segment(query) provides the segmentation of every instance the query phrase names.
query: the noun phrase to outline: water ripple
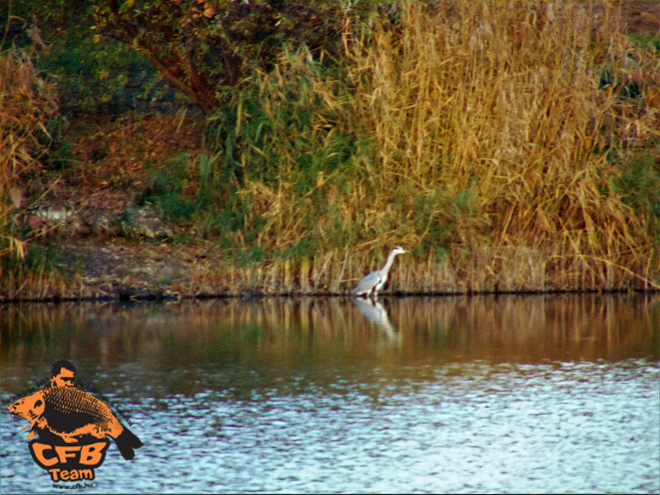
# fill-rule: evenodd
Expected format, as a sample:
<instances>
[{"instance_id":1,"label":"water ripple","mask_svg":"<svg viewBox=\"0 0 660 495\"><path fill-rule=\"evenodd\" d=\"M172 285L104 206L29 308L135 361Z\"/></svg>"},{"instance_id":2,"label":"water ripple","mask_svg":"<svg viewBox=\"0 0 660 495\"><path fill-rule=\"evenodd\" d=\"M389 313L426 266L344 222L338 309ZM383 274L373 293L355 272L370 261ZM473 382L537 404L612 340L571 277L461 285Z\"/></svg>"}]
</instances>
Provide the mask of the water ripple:
<instances>
[{"instance_id":1,"label":"water ripple","mask_svg":"<svg viewBox=\"0 0 660 495\"><path fill-rule=\"evenodd\" d=\"M629 361L621 363L564 363L538 366L466 364L458 374L454 364L434 369L435 380L419 382L408 379L388 384L377 394L345 379L330 383L309 383L307 392L282 395L272 388L249 400L235 400L209 389L187 397L180 394L153 399L121 403L139 427L134 430L146 441L133 462L127 463L112 452L99 470L96 490L106 492L248 492L257 491L362 493L367 492L575 492L610 491L643 492L658 491L659 435L659 364ZM31 461L17 420L2 412L3 492L25 491L48 492L45 474Z\"/></svg>"}]
</instances>

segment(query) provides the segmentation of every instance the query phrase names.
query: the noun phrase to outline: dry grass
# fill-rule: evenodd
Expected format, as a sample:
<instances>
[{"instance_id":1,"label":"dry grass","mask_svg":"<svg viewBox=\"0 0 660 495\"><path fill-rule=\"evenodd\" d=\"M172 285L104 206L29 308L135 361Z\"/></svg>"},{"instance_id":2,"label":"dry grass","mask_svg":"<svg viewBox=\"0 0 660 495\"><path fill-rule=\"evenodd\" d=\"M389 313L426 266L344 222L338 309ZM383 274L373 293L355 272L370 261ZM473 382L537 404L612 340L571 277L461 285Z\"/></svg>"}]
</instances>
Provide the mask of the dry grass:
<instances>
[{"instance_id":1,"label":"dry grass","mask_svg":"<svg viewBox=\"0 0 660 495\"><path fill-rule=\"evenodd\" d=\"M60 275L45 269L44 265L27 266L24 261L30 239L26 239L18 234L14 220L17 212L28 206L28 198L31 194L32 183L43 169L41 161L48 153L51 137L47 127L50 119L59 113L58 99L54 85L42 79L32 65L30 54L17 49L11 49L0 53L0 278L2 285L0 296L4 299L17 299L28 293L32 298L50 297L67 289Z\"/></svg>"},{"instance_id":2,"label":"dry grass","mask_svg":"<svg viewBox=\"0 0 660 495\"><path fill-rule=\"evenodd\" d=\"M432 195L441 189L451 196L469 194L469 219L454 218L458 238L474 252L474 262L488 268L508 250L531 250L544 258L546 271L559 286L572 287L576 276L589 287L618 288L608 271L620 272L628 267L646 281L659 265L657 240L648 239L645 226L608 186L616 171L607 161L607 150L624 148L631 139L645 142L658 137L658 102L647 100L644 112L618 97L622 84L630 78L630 62L626 58L628 47L615 12L605 10L600 16L576 3L518 2L506 5L496 1L446 2L437 14L424 14L418 2L407 5L399 38L381 30L372 49L352 42L362 89L380 147L380 175L384 186L380 197L370 201L373 216L387 204L387 198L403 177L417 186L417 195ZM439 202L436 216L440 219L455 216ZM603 73L608 70L614 83L601 87ZM486 254L477 246L488 245L493 254ZM639 141L627 147L640 147ZM625 280L631 273L619 274Z\"/></svg>"},{"instance_id":3,"label":"dry grass","mask_svg":"<svg viewBox=\"0 0 660 495\"><path fill-rule=\"evenodd\" d=\"M29 180L25 176L37 174L41 168L40 160L47 153L50 136L47 126L49 119L58 113L58 101L54 86L42 79L34 68L28 53L15 49L11 49L0 53L0 257L10 254L23 258L26 244L11 234L10 212L24 207L24 199Z\"/></svg>"},{"instance_id":4,"label":"dry grass","mask_svg":"<svg viewBox=\"0 0 660 495\"><path fill-rule=\"evenodd\" d=\"M247 180L239 193L248 205L247 225L262 221L255 244L237 232L234 245L271 254L262 267L245 271L240 282L274 293L297 291L344 293L366 272L380 267L391 246L414 248L414 258L402 259L390 285L392 291L435 292L660 289L660 249L649 224L650 211L639 213L623 203L621 194L612 186L621 166L641 152L657 156L660 133L660 68L655 54L633 49L623 33L621 17L607 3L460 1L439 2L432 12L420 2L405 2L400 25L377 30L373 39L347 29L343 44L353 65L348 70L353 86L346 89L335 79L321 74L305 53L286 54L272 74L258 76L259 97L264 102L263 113L274 131L268 143L245 145L239 161L248 168ZM321 164L334 156L338 135L354 135L372 144L332 170ZM295 188L301 180L301 157L312 154L299 146L304 139L321 165L310 167L314 182L303 194ZM296 128L283 118L292 95L298 95L294 107L313 114L306 127ZM266 154L279 157L266 177L248 172ZM312 237L314 248L297 256L296 247ZM254 118L239 105L238 127ZM292 260L278 261L277 253L293 253ZM641 97L625 97L631 86L638 89Z\"/></svg>"}]
</instances>

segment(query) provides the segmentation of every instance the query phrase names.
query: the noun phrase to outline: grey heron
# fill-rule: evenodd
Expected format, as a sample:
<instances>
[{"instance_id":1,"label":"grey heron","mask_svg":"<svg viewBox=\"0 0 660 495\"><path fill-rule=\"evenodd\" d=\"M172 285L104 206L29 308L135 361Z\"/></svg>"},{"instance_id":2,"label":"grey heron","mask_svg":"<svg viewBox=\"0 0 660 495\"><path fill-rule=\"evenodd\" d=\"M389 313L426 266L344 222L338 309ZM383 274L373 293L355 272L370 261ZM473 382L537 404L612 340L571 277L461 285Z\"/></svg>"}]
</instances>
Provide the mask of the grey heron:
<instances>
[{"instance_id":1,"label":"grey heron","mask_svg":"<svg viewBox=\"0 0 660 495\"><path fill-rule=\"evenodd\" d=\"M366 276L358 283L357 287L353 290L352 294L358 296L365 295L367 298L372 292L375 299L378 292L384 285L387 280L388 273L396 255L408 252L399 246L393 249L389 255L385 266L380 270L375 271Z\"/></svg>"}]
</instances>

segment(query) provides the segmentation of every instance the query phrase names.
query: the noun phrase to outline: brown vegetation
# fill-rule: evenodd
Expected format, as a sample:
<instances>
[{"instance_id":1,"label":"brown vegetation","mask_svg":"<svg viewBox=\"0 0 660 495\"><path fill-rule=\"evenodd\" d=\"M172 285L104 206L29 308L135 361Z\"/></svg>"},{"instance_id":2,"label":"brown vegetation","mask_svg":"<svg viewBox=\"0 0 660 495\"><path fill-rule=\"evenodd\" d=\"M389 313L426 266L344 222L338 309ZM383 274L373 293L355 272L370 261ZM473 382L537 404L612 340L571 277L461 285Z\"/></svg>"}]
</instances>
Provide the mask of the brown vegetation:
<instances>
[{"instance_id":1,"label":"brown vegetation","mask_svg":"<svg viewBox=\"0 0 660 495\"><path fill-rule=\"evenodd\" d=\"M41 169L41 161L48 152L48 144L51 137L47 126L51 118L58 114L58 100L54 85L42 79L32 65L29 54L15 48L2 53L0 57L0 256L10 253L22 257L25 249L25 243L16 237L6 234L10 211L20 209L24 204L23 198L32 186L33 178ZM0 279L2 275L0 266Z\"/></svg>"},{"instance_id":2,"label":"brown vegetation","mask_svg":"<svg viewBox=\"0 0 660 495\"><path fill-rule=\"evenodd\" d=\"M185 249L166 244L148 246L126 238L91 238L68 250L68 271L45 284L14 278L3 298L58 297L92 297L99 294L234 295L253 290L265 293L347 293L365 273L381 266L388 249L398 244L416 251L393 268L389 291L413 293L660 289L660 234L648 202L633 208L615 184L640 155L660 164L660 70L654 50L634 46L624 33L624 20L606 4L599 10L573 3L515 2L507 5L487 0L478 2L456 1L445 11L430 11L413 2L406 6L398 26L377 27L372 41L347 27L343 40L348 60L348 83L318 72L303 51L278 57L271 72L256 71L249 81L261 105L259 110L273 132L265 146L278 158L275 179L248 172L242 182L231 179L246 207L245 225L260 223L253 240L241 229L223 234L232 250L257 248L267 256L241 266L215 245L194 236ZM104 124L78 140L77 162L53 191L60 200L73 201L80 208L114 208L114 215L146 185L148 166L156 169L176 151L190 151L188 188L193 192L198 185L201 130L179 116ZM312 147L304 157L323 162L337 157L337 135L349 135L369 145L332 171L310 168L312 187L301 192L300 141ZM292 137L286 115L288 94L299 96L293 107L313 114L305 131ZM238 163L256 167L265 151L243 137ZM238 102L236 133L250 124L248 110ZM76 274L75 266L101 266L108 263L105 275ZM72 254L96 257L99 263L70 263ZM312 238L315 244L306 252L293 249ZM216 190L217 207L228 198L221 187ZM11 197L9 185L3 191L3 204L11 206ZM223 163L219 152L209 162ZM639 97L625 96L633 87ZM290 250L294 255L275 257Z\"/></svg>"},{"instance_id":3,"label":"brown vegetation","mask_svg":"<svg viewBox=\"0 0 660 495\"><path fill-rule=\"evenodd\" d=\"M491 2L461 2L449 16L428 17L412 5L404 16L399 39L384 31L377 36L375 48L357 47L356 63L362 82L381 150L382 195L365 197L352 211L382 212L401 176L417 185L410 198L469 194L469 214L455 215L451 203L439 200L435 218L452 218L463 247L467 247L487 282L476 290L517 289L621 288L637 277L647 286L660 265L657 240L647 238L647 218L639 218L608 185L617 172L607 155L613 149L623 163L639 150L650 147L660 136L660 100L656 99L660 74L652 56L629 62L630 45L621 30L622 19L607 9L599 15L574 4L520 3L512 11ZM634 108L637 102L620 98L621 87L636 79L644 89L646 108ZM504 274L500 268L503 261L514 259L516 251L529 261ZM611 71L613 82L602 88L603 71ZM528 266L540 263L535 269L546 277L528 276ZM521 285L500 279L515 277L522 267ZM643 81L638 77L646 68L652 76Z\"/></svg>"}]
</instances>

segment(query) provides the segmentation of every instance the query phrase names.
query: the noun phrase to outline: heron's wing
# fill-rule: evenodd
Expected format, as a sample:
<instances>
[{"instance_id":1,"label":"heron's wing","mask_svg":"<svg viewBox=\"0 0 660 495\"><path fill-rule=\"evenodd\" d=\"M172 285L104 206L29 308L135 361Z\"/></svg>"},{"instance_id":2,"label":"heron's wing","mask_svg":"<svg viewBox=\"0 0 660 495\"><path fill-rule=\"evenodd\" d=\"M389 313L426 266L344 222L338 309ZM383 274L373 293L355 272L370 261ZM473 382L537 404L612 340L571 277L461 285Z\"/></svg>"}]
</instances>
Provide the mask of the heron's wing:
<instances>
[{"instance_id":1,"label":"heron's wing","mask_svg":"<svg viewBox=\"0 0 660 495\"><path fill-rule=\"evenodd\" d=\"M380 271L374 271L362 279L352 293L357 294L369 291L377 284L380 279Z\"/></svg>"}]
</instances>

